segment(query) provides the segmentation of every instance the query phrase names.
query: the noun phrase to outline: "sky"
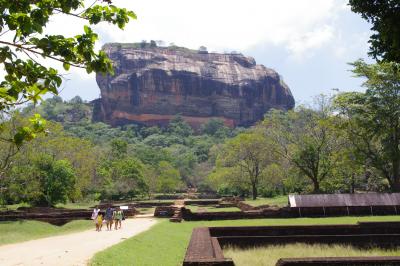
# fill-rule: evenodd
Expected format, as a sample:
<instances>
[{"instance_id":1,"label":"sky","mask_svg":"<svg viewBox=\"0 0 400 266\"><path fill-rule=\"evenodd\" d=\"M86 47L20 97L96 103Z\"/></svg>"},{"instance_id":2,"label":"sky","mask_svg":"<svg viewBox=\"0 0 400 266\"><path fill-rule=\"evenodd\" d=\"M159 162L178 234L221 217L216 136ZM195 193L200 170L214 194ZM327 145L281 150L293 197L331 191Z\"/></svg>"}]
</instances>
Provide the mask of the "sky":
<instances>
[{"instance_id":1,"label":"sky","mask_svg":"<svg viewBox=\"0 0 400 266\"><path fill-rule=\"evenodd\" d=\"M350 62L362 58L369 62L373 61L367 57L368 47L368 39L371 34L370 25L357 14L352 13L345 0L204 0L165 0L114 0L112 4L130 9L135 12L138 18L131 21L123 31L112 25L100 24L94 28L99 35L98 49L106 42L139 42L143 40L162 40L167 44L172 43L194 49L205 45L209 51L224 52L237 51L254 58L257 63L276 70L291 89L297 104L312 102L312 97L322 93L331 94L335 88L341 91L362 90L361 86L362 80L352 77ZM62 86L60 95L67 100L79 94L84 100L91 100L99 97L100 93L93 74L89 75L83 70L71 68ZM84 22L64 15L59 15L51 19L46 33L61 34L72 36L83 31Z\"/></svg>"}]
</instances>

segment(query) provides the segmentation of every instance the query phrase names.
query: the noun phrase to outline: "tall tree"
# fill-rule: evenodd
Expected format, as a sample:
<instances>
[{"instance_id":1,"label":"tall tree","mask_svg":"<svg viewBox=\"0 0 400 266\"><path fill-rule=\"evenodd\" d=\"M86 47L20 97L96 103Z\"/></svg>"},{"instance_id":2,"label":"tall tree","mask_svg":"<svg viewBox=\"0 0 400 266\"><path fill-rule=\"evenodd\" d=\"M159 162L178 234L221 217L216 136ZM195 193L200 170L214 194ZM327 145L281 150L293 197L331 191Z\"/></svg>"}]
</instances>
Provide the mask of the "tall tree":
<instances>
[{"instance_id":1,"label":"tall tree","mask_svg":"<svg viewBox=\"0 0 400 266\"><path fill-rule=\"evenodd\" d=\"M70 162L66 160L57 160L46 154L40 153L33 157L31 161L20 166L14 166L11 170L10 175L5 180L9 182L6 193L7 195L12 197L17 202L21 201L26 201L33 204L43 206L53 206L58 203L65 203L74 190L74 184L76 180L76 176Z\"/></svg>"},{"instance_id":2,"label":"tall tree","mask_svg":"<svg viewBox=\"0 0 400 266\"><path fill-rule=\"evenodd\" d=\"M251 132L243 133L230 140L224 145L223 150L218 159L223 166L237 169L240 171L242 180L240 181L250 185L253 199L256 199L258 195L258 191L261 179L267 166L270 165L273 160L271 150L267 140L260 132L252 131Z\"/></svg>"},{"instance_id":3,"label":"tall tree","mask_svg":"<svg viewBox=\"0 0 400 266\"><path fill-rule=\"evenodd\" d=\"M274 110L268 113L263 122L265 129L265 135L271 138L274 144L274 152L279 156L286 159L313 183L313 193L317 193L321 191L321 184L326 178L330 176L334 160L335 149L339 149L339 143L333 131L331 124L330 109L329 105L324 97L318 97L318 103L317 110L301 107L296 111L282 112L284 111Z\"/></svg>"},{"instance_id":4,"label":"tall tree","mask_svg":"<svg viewBox=\"0 0 400 266\"><path fill-rule=\"evenodd\" d=\"M376 59L382 59L386 61L394 61L400 63L400 29L399 25L400 17L400 2L397 0L387 0L383 1L371 0L350 0L349 3L353 12L359 13L365 19L373 25L371 29L375 33L370 36L369 44L370 42L370 50L369 54Z\"/></svg>"},{"instance_id":5,"label":"tall tree","mask_svg":"<svg viewBox=\"0 0 400 266\"><path fill-rule=\"evenodd\" d=\"M381 172L383 176L387 179L393 191L400 191L400 64L396 63L382 63L370 65L361 60L353 63L355 76L366 78L366 81L362 85L367 88L365 93L357 92L340 93L334 101L343 118L343 122L342 126L347 130L352 142L359 154L375 168Z\"/></svg>"},{"instance_id":6,"label":"tall tree","mask_svg":"<svg viewBox=\"0 0 400 266\"><path fill-rule=\"evenodd\" d=\"M43 95L49 92L56 95L62 82L62 75L55 69L44 65L38 58L42 58L61 63L65 70L69 70L70 66L86 69L88 73L94 72L112 73L112 63L104 51L95 51L95 45L98 35L91 29L90 25L95 25L101 22L113 23L122 29L129 20L137 18L134 13L123 8L119 8L111 4L111 1L95 1L91 6L85 6L86 1L82 0L60 1L38 0L19 0L17 1L0 1L0 67L6 71L4 77L0 84L0 115L7 114L16 106L29 102L37 103ZM56 14L63 14L69 16L73 19L81 19L83 26L83 33L73 36L53 35L45 34L45 29ZM36 118L30 126L17 128L14 137L6 140L18 146L22 144L24 140L31 140L40 121Z\"/></svg>"},{"instance_id":7,"label":"tall tree","mask_svg":"<svg viewBox=\"0 0 400 266\"><path fill-rule=\"evenodd\" d=\"M158 165L158 170L157 168L158 174L158 190L161 192L165 193L169 193L174 192L182 188L183 183L182 183L180 174L178 170L174 168L171 164L165 161L161 161Z\"/></svg>"},{"instance_id":8,"label":"tall tree","mask_svg":"<svg viewBox=\"0 0 400 266\"><path fill-rule=\"evenodd\" d=\"M4 113L0 112L0 180L4 178L5 174L9 169L12 165L13 161L13 157L19 152L24 142L35 138L37 134L43 133L45 130L46 121L41 118L38 114L29 119L23 117L17 112L13 112L8 115Z\"/></svg>"}]
</instances>

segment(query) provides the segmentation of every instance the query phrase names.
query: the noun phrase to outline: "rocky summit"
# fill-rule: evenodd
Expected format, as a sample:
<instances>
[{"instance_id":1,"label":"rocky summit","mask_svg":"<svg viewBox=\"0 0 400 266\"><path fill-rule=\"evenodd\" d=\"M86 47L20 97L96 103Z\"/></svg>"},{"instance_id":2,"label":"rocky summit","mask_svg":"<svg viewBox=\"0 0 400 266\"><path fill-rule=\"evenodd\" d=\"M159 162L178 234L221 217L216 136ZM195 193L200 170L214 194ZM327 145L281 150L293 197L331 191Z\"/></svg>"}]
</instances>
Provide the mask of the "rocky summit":
<instances>
[{"instance_id":1,"label":"rocky summit","mask_svg":"<svg viewBox=\"0 0 400 266\"><path fill-rule=\"evenodd\" d=\"M277 72L262 65L257 65L253 58L234 53L227 54L211 53L173 46L167 47L151 47L138 44L115 44L106 44L103 48L113 62L115 75L107 75L97 74L96 79L101 91L101 98L95 101L95 105L93 117L95 121L101 121L114 125L120 125L130 123L136 123L148 125L164 125L178 114L193 127L197 127L211 118L221 118L227 126L249 126L262 119L264 114L271 108L283 109L287 110L294 107L294 99L290 90Z\"/></svg>"}]
</instances>

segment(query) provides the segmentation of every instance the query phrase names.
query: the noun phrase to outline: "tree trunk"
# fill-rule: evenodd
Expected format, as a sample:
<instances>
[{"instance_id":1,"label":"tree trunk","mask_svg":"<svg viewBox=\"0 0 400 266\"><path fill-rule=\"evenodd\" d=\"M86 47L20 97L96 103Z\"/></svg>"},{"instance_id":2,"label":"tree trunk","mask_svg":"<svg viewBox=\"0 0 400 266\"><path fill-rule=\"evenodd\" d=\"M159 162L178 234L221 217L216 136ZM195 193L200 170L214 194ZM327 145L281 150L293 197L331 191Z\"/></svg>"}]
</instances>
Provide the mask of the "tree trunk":
<instances>
[{"instance_id":1,"label":"tree trunk","mask_svg":"<svg viewBox=\"0 0 400 266\"><path fill-rule=\"evenodd\" d=\"M350 193L353 194L354 194L355 190L355 175L353 172L351 175Z\"/></svg>"},{"instance_id":2,"label":"tree trunk","mask_svg":"<svg viewBox=\"0 0 400 266\"><path fill-rule=\"evenodd\" d=\"M313 182L313 187L314 185L313 192L315 194L321 193L320 192L320 185L318 181L319 180L314 179L312 180Z\"/></svg>"},{"instance_id":3,"label":"tree trunk","mask_svg":"<svg viewBox=\"0 0 400 266\"><path fill-rule=\"evenodd\" d=\"M400 164L399 160L394 160L393 163L392 182L393 184L392 191L396 192L400 192Z\"/></svg>"},{"instance_id":4,"label":"tree trunk","mask_svg":"<svg viewBox=\"0 0 400 266\"><path fill-rule=\"evenodd\" d=\"M398 174L396 178L396 176L393 177L392 187L392 191L395 192L400 192L400 182Z\"/></svg>"},{"instance_id":5,"label":"tree trunk","mask_svg":"<svg viewBox=\"0 0 400 266\"><path fill-rule=\"evenodd\" d=\"M257 197L257 187L255 183L252 183L252 198L254 201Z\"/></svg>"}]
</instances>

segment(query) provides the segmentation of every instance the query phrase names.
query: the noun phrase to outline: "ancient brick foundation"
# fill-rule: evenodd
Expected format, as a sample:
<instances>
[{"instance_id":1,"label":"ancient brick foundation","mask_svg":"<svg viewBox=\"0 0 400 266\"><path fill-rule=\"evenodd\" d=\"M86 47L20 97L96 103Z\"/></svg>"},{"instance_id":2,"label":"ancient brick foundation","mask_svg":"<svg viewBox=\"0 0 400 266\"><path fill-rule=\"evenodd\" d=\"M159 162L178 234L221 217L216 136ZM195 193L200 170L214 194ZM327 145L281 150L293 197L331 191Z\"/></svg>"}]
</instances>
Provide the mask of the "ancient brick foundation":
<instances>
[{"instance_id":1,"label":"ancient brick foundation","mask_svg":"<svg viewBox=\"0 0 400 266\"><path fill-rule=\"evenodd\" d=\"M301 243L314 244L318 243L329 244L348 244L361 247L377 246L383 248L400 246L400 222L365 222L352 225L282 226L229 227L212 227L194 228L183 264L184 266L193 265L235 265L232 260L223 256L222 247L228 245L232 245L240 247L265 246L278 244ZM287 265L285 266L303 265L400 265L400 256L394 256L392 257L360 257L338 258L284 258L278 261L276 265Z\"/></svg>"}]
</instances>

